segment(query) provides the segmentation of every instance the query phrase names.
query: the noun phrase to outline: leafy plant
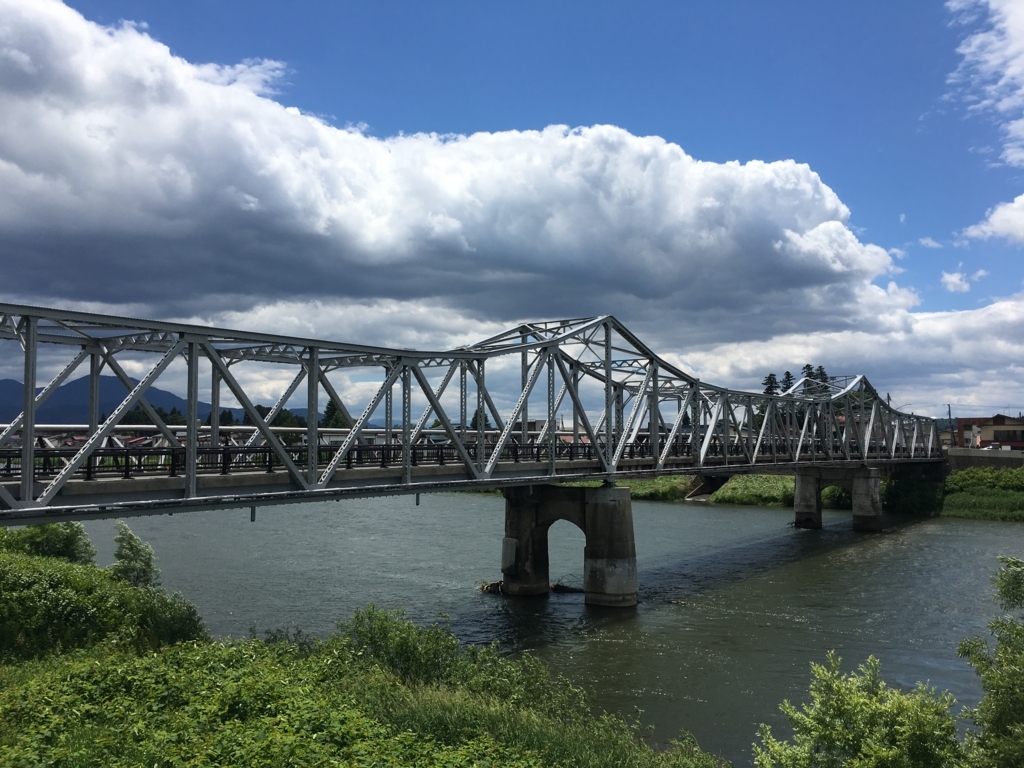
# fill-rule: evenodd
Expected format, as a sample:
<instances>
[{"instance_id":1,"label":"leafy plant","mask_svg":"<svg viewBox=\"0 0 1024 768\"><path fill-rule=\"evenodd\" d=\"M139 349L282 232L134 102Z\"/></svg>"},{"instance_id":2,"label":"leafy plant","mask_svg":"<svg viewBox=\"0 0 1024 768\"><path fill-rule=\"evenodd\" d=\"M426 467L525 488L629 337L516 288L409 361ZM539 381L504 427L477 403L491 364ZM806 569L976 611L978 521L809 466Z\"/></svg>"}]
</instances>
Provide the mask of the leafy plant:
<instances>
[{"instance_id":1,"label":"leafy plant","mask_svg":"<svg viewBox=\"0 0 1024 768\"><path fill-rule=\"evenodd\" d=\"M207 633L195 607L177 594L170 595L158 588L136 588L116 579L107 570L54 558L38 557L7 552L0 554L0 661L38 658L51 653L87 647L109 638L134 649L150 649L185 640L208 638Z\"/></svg>"},{"instance_id":2,"label":"leafy plant","mask_svg":"<svg viewBox=\"0 0 1024 768\"><path fill-rule=\"evenodd\" d=\"M760 768L838 768L845 766L860 768L950 768L963 765L964 752L957 738L955 721L949 710L955 702L951 694L919 684L915 690L905 693L887 686L882 679L878 660L871 656L855 673L843 674L840 668L841 659L830 651L825 665L812 664L811 701L798 708L786 701L779 707L787 717L794 732L792 741L776 741L767 725L761 725L758 734L761 744L754 744L755 763Z\"/></svg>"},{"instance_id":3,"label":"leafy plant","mask_svg":"<svg viewBox=\"0 0 1024 768\"><path fill-rule=\"evenodd\" d=\"M160 570L155 567L155 555L152 547L135 535L124 521L118 519L116 523L117 531L114 540L117 545L115 555L116 562L110 566L109 570L114 577L135 587L154 587L159 585Z\"/></svg>"},{"instance_id":4,"label":"leafy plant","mask_svg":"<svg viewBox=\"0 0 1024 768\"><path fill-rule=\"evenodd\" d=\"M1024 560L1012 557L999 557L1002 566L993 579L996 590L996 599L1007 614L990 622L989 629L995 639L995 649L990 649L986 641L977 637L965 640L959 645L959 652L975 669L981 680L984 695L978 707L965 713L982 729L979 733L971 734L968 743L975 764L983 767L1024 766L1024 623L1021 616L1009 615L1013 611L1024 611Z\"/></svg>"},{"instance_id":5,"label":"leafy plant","mask_svg":"<svg viewBox=\"0 0 1024 768\"><path fill-rule=\"evenodd\" d=\"M84 564L93 562L95 551L81 523L75 522L64 522L60 523L36 525L12 529L0 528L0 551L17 552L30 555L59 558L75 563Z\"/></svg>"}]
</instances>

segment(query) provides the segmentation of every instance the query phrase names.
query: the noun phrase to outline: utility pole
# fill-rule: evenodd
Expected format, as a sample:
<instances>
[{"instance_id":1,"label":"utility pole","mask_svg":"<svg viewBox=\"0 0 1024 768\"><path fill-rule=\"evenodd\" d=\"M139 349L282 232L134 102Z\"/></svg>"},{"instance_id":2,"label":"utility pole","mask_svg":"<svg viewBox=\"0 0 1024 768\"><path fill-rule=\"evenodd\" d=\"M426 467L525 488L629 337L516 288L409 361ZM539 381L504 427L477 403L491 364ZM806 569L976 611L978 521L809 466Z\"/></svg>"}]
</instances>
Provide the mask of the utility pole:
<instances>
[{"instance_id":1,"label":"utility pole","mask_svg":"<svg viewBox=\"0 0 1024 768\"><path fill-rule=\"evenodd\" d=\"M953 422L951 414L951 404L947 404L947 412L949 424L949 428L951 436L951 443L953 447L957 447L957 432L955 431Z\"/></svg>"}]
</instances>

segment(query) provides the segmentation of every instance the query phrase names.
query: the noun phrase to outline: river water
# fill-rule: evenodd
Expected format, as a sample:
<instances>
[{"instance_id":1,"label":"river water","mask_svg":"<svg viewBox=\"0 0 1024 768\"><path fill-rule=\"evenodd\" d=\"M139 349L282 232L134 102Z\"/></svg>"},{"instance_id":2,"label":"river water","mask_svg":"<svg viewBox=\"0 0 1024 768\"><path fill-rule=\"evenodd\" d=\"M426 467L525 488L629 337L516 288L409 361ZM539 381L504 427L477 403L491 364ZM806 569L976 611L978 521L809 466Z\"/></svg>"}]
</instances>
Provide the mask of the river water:
<instances>
[{"instance_id":1,"label":"river water","mask_svg":"<svg viewBox=\"0 0 1024 768\"><path fill-rule=\"evenodd\" d=\"M853 533L848 512L826 512L821 532L793 529L792 510L700 504L633 503L640 591L636 610L589 609L578 592L515 600L478 592L479 583L499 578L504 501L498 496L474 494L424 494L420 505L405 497L261 508L251 524L248 509L133 519L132 529L155 548L164 586L195 602L214 636L246 636L250 628L298 627L307 633L326 634L366 603L401 609L415 622L432 622L440 612L449 616L453 631L467 643L498 641L508 650L534 652L554 670L592 691L599 707L641 717L653 742L664 743L685 727L705 749L747 766L758 722L786 730L777 706L782 699L803 700L810 679L809 666L834 648L850 670L874 653L889 684L910 688L920 679L953 692L960 704L973 705L981 695L976 676L955 652L961 637L987 633L986 623L997 611L989 581L1001 554L1024 556L1024 525L948 519L888 522L884 534ZM563 520L550 530L551 578L581 585L584 541L581 531ZM112 521L86 523L102 565L113 561Z\"/></svg>"}]
</instances>

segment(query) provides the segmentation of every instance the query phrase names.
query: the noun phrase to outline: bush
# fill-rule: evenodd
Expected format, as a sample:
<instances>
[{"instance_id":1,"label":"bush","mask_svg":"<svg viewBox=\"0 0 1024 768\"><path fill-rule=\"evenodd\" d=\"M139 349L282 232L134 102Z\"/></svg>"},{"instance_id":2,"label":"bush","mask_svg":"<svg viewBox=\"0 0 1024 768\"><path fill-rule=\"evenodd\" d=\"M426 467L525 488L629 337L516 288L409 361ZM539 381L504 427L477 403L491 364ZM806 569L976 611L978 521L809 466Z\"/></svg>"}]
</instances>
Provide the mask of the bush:
<instances>
[{"instance_id":1,"label":"bush","mask_svg":"<svg viewBox=\"0 0 1024 768\"><path fill-rule=\"evenodd\" d=\"M879 660L872 657L854 673L844 675L840 669L840 659L830 651L826 665L812 664L811 702L798 708L786 701L779 707L789 720L794 732L792 743L775 740L768 726L762 724L759 730L760 745L754 744L755 763L760 768L794 768L856 766L860 768L943 768L963 765L963 749L957 740L956 723L949 710L955 702L951 694L920 685L908 694L889 687L881 680Z\"/></svg>"},{"instance_id":2,"label":"bush","mask_svg":"<svg viewBox=\"0 0 1024 768\"><path fill-rule=\"evenodd\" d=\"M0 553L0 662L36 658L52 653L90 646L110 637L139 651L190 639L203 639L208 636L196 609L178 594L172 595L155 588L135 588L115 579L109 572L92 565L83 565L56 559L9 553Z\"/></svg>"},{"instance_id":3,"label":"bush","mask_svg":"<svg viewBox=\"0 0 1024 768\"><path fill-rule=\"evenodd\" d=\"M728 482L710 496L709 502L743 505L792 507L794 502L795 479L790 476L764 475L734 475Z\"/></svg>"},{"instance_id":4,"label":"bush","mask_svg":"<svg viewBox=\"0 0 1024 768\"><path fill-rule=\"evenodd\" d=\"M160 572L155 565L155 555L152 547L137 537L122 520L116 521L117 533L114 540L117 545L115 553L116 562L109 567L111 575L136 587L158 586Z\"/></svg>"},{"instance_id":5,"label":"bush","mask_svg":"<svg viewBox=\"0 0 1024 768\"><path fill-rule=\"evenodd\" d=\"M947 476L944 486L947 494L970 491L980 488L998 488L1010 491L1024 492L1024 467L1013 469L997 469L990 467L973 467L954 472Z\"/></svg>"},{"instance_id":6,"label":"bush","mask_svg":"<svg viewBox=\"0 0 1024 768\"><path fill-rule=\"evenodd\" d=\"M369 608L356 614L337 635L296 645L288 632L271 632L267 642L179 644L142 656L103 646L37 664L31 677L10 680L0 692L0 754L12 765L174 766L179 765L244 766L502 766L538 768L549 765L712 768L718 763L687 738L667 751L656 752L644 743L632 726L616 716L592 716L580 691L559 678L552 678L539 661L503 659L493 647L463 648L443 626L418 628L394 614Z\"/></svg>"},{"instance_id":7,"label":"bush","mask_svg":"<svg viewBox=\"0 0 1024 768\"><path fill-rule=\"evenodd\" d=\"M81 564L92 563L95 551L81 523L75 522L61 522L63 523L36 525L12 529L0 528L0 551L18 552L30 555L58 558Z\"/></svg>"},{"instance_id":8,"label":"bush","mask_svg":"<svg viewBox=\"0 0 1024 768\"><path fill-rule=\"evenodd\" d=\"M981 680L984 694L978 707L965 713L983 730L969 736L968 745L971 750L974 764L985 767L1024 766L1024 623L1021 616L1006 615L990 622L989 628L996 641L995 648L990 650L984 639L975 637L960 643L959 652L975 669ZM996 598L1004 611L1024 611L1024 560L1001 556L1002 567L993 580L997 589Z\"/></svg>"},{"instance_id":9,"label":"bush","mask_svg":"<svg viewBox=\"0 0 1024 768\"><path fill-rule=\"evenodd\" d=\"M850 492L844 488L837 486L828 486L822 490L821 495L822 506L824 509L843 510L852 510L852 496Z\"/></svg>"},{"instance_id":10,"label":"bush","mask_svg":"<svg viewBox=\"0 0 1024 768\"><path fill-rule=\"evenodd\" d=\"M946 478L944 486L945 494L942 504L941 513L946 516L965 518L1024 521L1024 468L1012 469L996 469L988 467L973 467L952 473Z\"/></svg>"}]
</instances>

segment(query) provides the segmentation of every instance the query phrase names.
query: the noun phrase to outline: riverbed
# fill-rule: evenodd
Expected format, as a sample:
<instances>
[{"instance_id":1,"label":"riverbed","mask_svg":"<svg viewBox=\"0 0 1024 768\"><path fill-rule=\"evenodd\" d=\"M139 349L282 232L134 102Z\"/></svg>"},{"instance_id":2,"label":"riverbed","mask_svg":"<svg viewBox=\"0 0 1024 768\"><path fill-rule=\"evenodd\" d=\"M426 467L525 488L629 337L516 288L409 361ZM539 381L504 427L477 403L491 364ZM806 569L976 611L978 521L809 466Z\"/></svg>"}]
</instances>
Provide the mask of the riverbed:
<instances>
[{"instance_id":1,"label":"riverbed","mask_svg":"<svg viewBox=\"0 0 1024 768\"><path fill-rule=\"evenodd\" d=\"M420 624L444 619L465 643L499 641L508 651L536 653L554 671L591 690L597 706L640 718L653 742L664 743L684 728L695 734L702 748L746 766L759 722L784 730L779 701L804 699L810 678L809 665L834 648L850 670L874 653L888 682L910 689L919 679L953 692L960 704L976 704L981 692L973 671L955 654L958 641L967 635L987 634L986 624L997 612L989 582L1001 554L1024 556L1024 525L941 518L911 521L889 520L883 534L853 533L848 512L824 512L821 532L792 528L792 510L686 503L633 502L640 591L636 610L589 609L578 592L515 600L478 592L479 584L499 578L504 501L500 497L472 493L401 497L263 508L251 523L248 509L132 519L131 528L155 548L164 586L194 601L213 635L242 637L271 628L293 627L324 635L366 603L403 611ZM550 531L551 578L572 586L582 585L584 535L568 522L558 522ZM113 561L113 522L86 523L101 565Z\"/></svg>"}]
</instances>

